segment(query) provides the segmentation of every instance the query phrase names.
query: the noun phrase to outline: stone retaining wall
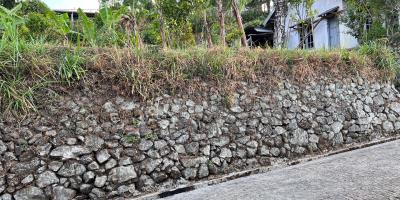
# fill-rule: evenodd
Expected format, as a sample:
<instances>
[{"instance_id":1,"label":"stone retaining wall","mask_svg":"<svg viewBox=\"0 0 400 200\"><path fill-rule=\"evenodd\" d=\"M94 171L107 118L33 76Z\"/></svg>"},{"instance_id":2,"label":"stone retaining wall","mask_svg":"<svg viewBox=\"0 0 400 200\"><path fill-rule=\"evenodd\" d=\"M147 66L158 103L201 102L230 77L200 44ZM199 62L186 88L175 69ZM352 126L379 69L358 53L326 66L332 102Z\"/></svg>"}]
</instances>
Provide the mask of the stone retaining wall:
<instances>
[{"instance_id":1,"label":"stone retaining wall","mask_svg":"<svg viewBox=\"0 0 400 200\"><path fill-rule=\"evenodd\" d=\"M90 92L77 92L68 95L54 96L50 92L39 106L39 112L20 119L8 117L0 118L0 200L14 199L18 200L39 199L111 199L133 197L162 188L170 188L182 183L210 178L234 171L269 165L277 160L288 160L310 154L316 154L338 148L345 144L357 143L391 135L400 129L400 112L399 93L389 84L370 83L361 79L349 80L330 80L326 79L307 84L297 85L284 81L275 92L267 93L263 91L264 86L243 84L235 93L229 96L224 96L213 90L190 97L183 95L170 96L166 95L144 103L130 98L100 96Z\"/></svg>"}]
</instances>

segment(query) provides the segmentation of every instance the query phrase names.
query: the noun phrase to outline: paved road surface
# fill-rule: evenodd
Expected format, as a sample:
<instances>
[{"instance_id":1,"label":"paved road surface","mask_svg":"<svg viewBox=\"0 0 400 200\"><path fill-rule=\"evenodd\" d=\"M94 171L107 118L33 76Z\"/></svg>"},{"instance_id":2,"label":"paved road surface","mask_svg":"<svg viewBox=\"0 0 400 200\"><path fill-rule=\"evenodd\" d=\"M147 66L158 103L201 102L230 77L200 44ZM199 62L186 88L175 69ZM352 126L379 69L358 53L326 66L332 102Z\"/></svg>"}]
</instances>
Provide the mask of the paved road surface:
<instances>
[{"instance_id":1,"label":"paved road surface","mask_svg":"<svg viewBox=\"0 0 400 200\"><path fill-rule=\"evenodd\" d=\"M396 141L340 154L294 166L281 169L274 170L264 174L254 175L184 193L178 194L165 199L172 200L250 200L254 199L273 200L289 199L302 200L300 199L309 200L319 199L324 200L375 199L379 200L384 199L400 199L400 141Z\"/></svg>"}]
</instances>

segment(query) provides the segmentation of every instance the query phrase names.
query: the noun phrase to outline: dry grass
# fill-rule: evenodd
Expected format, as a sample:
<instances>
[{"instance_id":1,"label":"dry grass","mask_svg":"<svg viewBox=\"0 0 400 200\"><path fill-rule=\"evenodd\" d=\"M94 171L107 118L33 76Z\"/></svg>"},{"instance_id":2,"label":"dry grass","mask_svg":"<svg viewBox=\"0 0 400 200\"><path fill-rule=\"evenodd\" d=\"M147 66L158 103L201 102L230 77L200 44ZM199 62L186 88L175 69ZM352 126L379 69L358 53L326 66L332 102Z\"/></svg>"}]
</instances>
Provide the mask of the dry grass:
<instances>
[{"instance_id":1,"label":"dry grass","mask_svg":"<svg viewBox=\"0 0 400 200\"><path fill-rule=\"evenodd\" d=\"M79 50L79 56L85 59L84 66L85 74L81 80L72 80L70 85L66 84L59 76L57 68L66 52L72 49L47 46L39 51L25 52L22 56L22 63L20 67L26 83L22 84L28 87L44 81L50 83L48 87L61 87L65 89L83 84L93 88L107 86L120 93L127 95L132 94L147 99L163 94L182 94L195 95L212 89L228 94L237 89L241 82L264 84L266 90L271 90L284 80L290 80L300 83L304 83L321 78L349 78L357 76L361 76L373 81L383 80L387 77L393 78L393 72L383 69L378 69L372 60L365 55L361 55L356 52L340 50L334 51L299 51L263 49L234 49L217 47L212 49L196 48L172 50L164 50L146 49L138 50L115 48L84 48ZM0 72L0 79L6 70L3 68Z\"/></svg>"}]
</instances>

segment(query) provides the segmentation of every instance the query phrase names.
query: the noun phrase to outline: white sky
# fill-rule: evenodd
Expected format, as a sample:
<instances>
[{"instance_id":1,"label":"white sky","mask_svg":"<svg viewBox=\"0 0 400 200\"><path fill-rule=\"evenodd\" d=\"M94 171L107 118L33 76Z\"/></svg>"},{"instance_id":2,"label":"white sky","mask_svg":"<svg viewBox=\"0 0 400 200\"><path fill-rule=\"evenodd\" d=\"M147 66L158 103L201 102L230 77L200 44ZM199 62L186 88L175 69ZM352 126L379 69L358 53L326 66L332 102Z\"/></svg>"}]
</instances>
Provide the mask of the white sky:
<instances>
[{"instance_id":1,"label":"white sky","mask_svg":"<svg viewBox=\"0 0 400 200\"><path fill-rule=\"evenodd\" d=\"M43 2L47 4L51 9L56 10L68 10L72 9L76 10L76 9L80 8L84 10L96 10L99 8L99 4L98 0L43 0Z\"/></svg>"}]
</instances>

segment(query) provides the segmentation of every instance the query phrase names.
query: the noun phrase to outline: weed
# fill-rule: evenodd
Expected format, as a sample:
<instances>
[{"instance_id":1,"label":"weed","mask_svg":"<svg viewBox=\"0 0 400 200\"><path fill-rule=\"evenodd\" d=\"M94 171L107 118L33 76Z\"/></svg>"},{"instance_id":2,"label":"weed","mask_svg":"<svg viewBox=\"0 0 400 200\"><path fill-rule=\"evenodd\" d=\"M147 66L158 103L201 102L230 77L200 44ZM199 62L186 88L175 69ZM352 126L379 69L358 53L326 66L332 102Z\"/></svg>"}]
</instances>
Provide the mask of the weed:
<instances>
[{"instance_id":1,"label":"weed","mask_svg":"<svg viewBox=\"0 0 400 200\"><path fill-rule=\"evenodd\" d=\"M136 128L138 128L140 126L141 122L140 120L134 118L133 120L132 118L132 125Z\"/></svg>"},{"instance_id":2,"label":"weed","mask_svg":"<svg viewBox=\"0 0 400 200\"><path fill-rule=\"evenodd\" d=\"M35 110L34 101L34 92L45 85L42 83L38 83L31 87L27 85L27 83L25 79L21 77L15 76L10 77L6 77L2 80L0 80L0 92L2 96L2 103L6 110L10 110L21 111L25 113L31 110Z\"/></svg>"},{"instance_id":3,"label":"weed","mask_svg":"<svg viewBox=\"0 0 400 200\"><path fill-rule=\"evenodd\" d=\"M127 143L132 143L130 144L136 143L140 141L140 138L138 136L132 135L125 135L124 138Z\"/></svg>"},{"instance_id":4,"label":"weed","mask_svg":"<svg viewBox=\"0 0 400 200\"><path fill-rule=\"evenodd\" d=\"M149 140L153 141L157 139L158 138L156 134L152 133L149 133L145 134L144 138L147 140Z\"/></svg>"},{"instance_id":5,"label":"weed","mask_svg":"<svg viewBox=\"0 0 400 200\"><path fill-rule=\"evenodd\" d=\"M84 59L80 54L80 50L75 50L71 53L68 49L63 57L63 62L59 65L58 70L59 75L61 79L61 80L66 81L69 85L72 81L79 80L85 75L86 71L84 68L84 63L85 65Z\"/></svg>"}]
</instances>

